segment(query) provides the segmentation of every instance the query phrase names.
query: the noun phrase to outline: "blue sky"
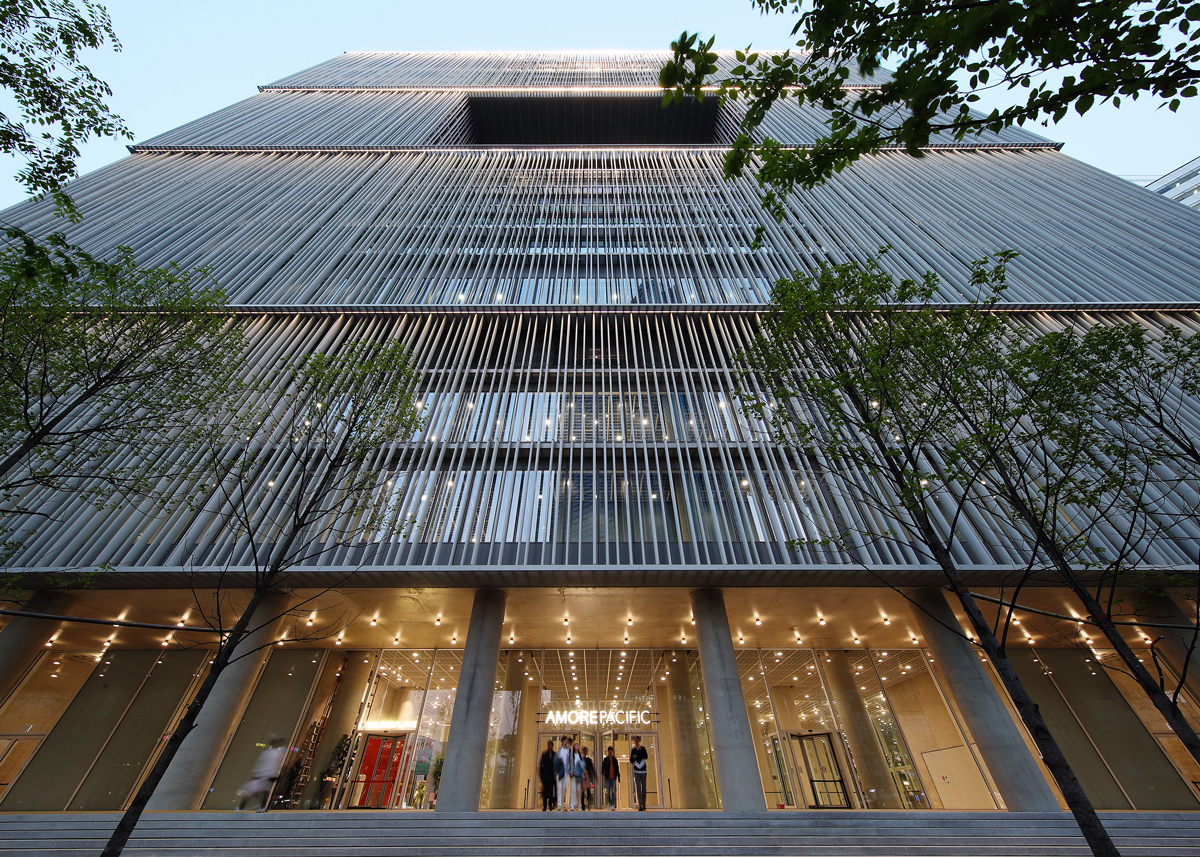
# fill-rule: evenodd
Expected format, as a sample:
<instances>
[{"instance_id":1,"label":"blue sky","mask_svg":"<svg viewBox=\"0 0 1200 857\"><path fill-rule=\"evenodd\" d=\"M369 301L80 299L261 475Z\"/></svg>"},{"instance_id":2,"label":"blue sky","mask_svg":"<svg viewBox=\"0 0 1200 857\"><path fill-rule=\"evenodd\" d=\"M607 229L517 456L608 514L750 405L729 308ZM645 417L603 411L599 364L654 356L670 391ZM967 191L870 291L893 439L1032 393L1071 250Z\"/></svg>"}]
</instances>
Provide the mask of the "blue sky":
<instances>
[{"instance_id":1,"label":"blue sky","mask_svg":"<svg viewBox=\"0 0 1200 857\"><path fill-rule=\"evenodd\" d=\"M123 52L97 54L88 62L113 87L112 107L123 116L139 141L252 95L256 87L350 50L665 49L682 28L717 35L717 47L786 47L790 19L760 16L747 0L607 0L584 3L533 0L433 2L264 2L111 0L107 4L123 46ZM1066 144L1063 152L1121 176L1157 176L1200 154L1200 99L1192 99L1176 115L1145 101L1115 109L1105 106L1038 132ZM125 156L124 142L106 140L89 143L79 164L84 173ZM14 168L0 174L0 207L23 199L23 190L9 178Z\"/></svg>"}]
</instances>

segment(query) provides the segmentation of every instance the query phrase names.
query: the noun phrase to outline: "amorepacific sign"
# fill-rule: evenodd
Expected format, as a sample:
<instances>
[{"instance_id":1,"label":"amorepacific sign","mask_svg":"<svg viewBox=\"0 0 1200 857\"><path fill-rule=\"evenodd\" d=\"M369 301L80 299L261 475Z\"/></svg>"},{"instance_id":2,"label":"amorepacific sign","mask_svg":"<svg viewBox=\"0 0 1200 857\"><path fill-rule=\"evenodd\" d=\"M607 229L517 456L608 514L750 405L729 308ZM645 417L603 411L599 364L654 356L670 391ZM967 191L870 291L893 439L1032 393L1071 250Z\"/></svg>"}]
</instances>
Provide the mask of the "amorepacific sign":
<instances>
[{"instance_id":1,"label":"amorepacific sign","mask_svg":"<svg viewBox=\"0 0 1200 857\"><path fill-rule=\"evenodd\" d=\"M648 711L630 710L611 711L607 710L572 710L547 712L546 723L553 726L575 725L586 726L629 725L649 725L653 723L652 713Z\"/></svg>"}]
</instances>

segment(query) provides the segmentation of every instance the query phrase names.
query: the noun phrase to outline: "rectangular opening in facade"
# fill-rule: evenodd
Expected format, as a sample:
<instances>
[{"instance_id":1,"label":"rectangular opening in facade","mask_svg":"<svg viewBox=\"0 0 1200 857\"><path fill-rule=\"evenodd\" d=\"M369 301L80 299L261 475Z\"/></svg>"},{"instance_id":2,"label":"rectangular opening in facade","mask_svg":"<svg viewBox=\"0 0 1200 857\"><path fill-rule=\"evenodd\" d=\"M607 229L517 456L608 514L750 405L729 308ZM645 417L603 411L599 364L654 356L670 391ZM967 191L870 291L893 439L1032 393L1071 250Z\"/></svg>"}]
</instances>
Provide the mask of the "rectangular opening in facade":
<instances>
[{"instance_id":1,"label":"rectangular opening in facade","mask_svg":"<svg viewBox=\"0 0 1200 857\"><path fill-rule=\"evenodd\" d=\"M468 97L476 144L485 145L692 145L712 143L718 103L715 98L701 102L693 99L664 106L659 95L631 97L611 96L547 96L541 97L489 95Z\"/></svg>"}]
</instances>

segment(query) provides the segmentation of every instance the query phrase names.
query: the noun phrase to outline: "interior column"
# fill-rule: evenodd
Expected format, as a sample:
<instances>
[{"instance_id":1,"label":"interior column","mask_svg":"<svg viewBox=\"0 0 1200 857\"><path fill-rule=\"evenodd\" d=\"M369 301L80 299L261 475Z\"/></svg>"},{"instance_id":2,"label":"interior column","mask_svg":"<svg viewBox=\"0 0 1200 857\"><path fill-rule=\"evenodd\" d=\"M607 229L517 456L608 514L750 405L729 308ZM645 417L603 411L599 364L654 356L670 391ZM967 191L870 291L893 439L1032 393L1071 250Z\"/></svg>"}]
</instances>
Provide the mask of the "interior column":
<instances>
[{"instance_id":1,"label":"interior column","mask_svg":"<svg viewBox=\"0 0 1200 857\"><path fill-rule=\"evenodd\" d=\"M509 708L501 714L501 732L497 749L497 769L491 792L490 809L510 809L531 808L539 787L535 769L540 748L536 748L537 730L538 689L534 689L524 674L524 650L511 649L507 652L502 688L506 696L502 704ZM505 726L513 730L505 733Z\"/></svg>"},{"instance_id":2,"label":"interior column","mask_svg":"<svg viewBox=\"0 0 1200 857\"><path fill-rule=\"evenodd\" d=\"M495 686L501 635L505 612L506 592L496 589L479 589L475 594L458 685L456 693L435 809L440 812L473 812L479 809L490 718Z\"/></svg>"},{"instance_id":3,"label":"interior column","mask_svg":"<svg viewBox=\"0 0 1200 857\"><path fill-rule=\"evenodd\" d=\"M961 625L940 588L925 588L910 593L913 614L945 680L944 690L952 697L1009 811L1060 812L1060 807L1043 774L972 646L961 632Z\"/></svg>"},{"instance_id":4,"label":"interior column","mask_svg":"<svg viewBox=\"0 0 1200 857\"><path fill-rule=\"evenodd\" d=\"M822 665L843 731L853 756L854 765L866 794L869 809L902 809L904 805L892 776L875 728L871 720L848 658L843 651L831 650L824 652L827 662Z\"/></svg>"},{"instance_id":5,"label":"interior column","mask_svg":"<svg viewBox=\"0 0 1200 857\"><path fill-rule=\"evenodd\" d=\"M694 706L686 653L680 651L680 656L671 667L667 685L668 706L671 716L670 728L674 742L673 747L675 780L668 794L666 784L659 785L663 795L662 805L682 809L703 809L709 807L705 797L705 785L708 778L702 765L700 735ZM662 730L660 734L660 753L662 753L661 744Z\"/></svg>"},{"instance_id":6,"label":"interior column","mask_svg":"<svg viewBox=\"0 0 1200 857\"><path fill-rule=\"evenodd\" d=\"M714 587L692 591L691 599L701 663L711 738L715 756L722 808L727 811L765 811L766 806L758 771L758 766L722 592Z\"/></svg>"},{"instance_id":7,"label":"interior column","mask_svg":"<svg viewBox=\"0 0 1200 857\"><path fill-rule=\"evenodd\" d=\"M46 651L46 644L62 623L58 620L11 616L0 633L0 706L4 703L36 661L40 653ZM78 599L63 591L47 590L34 593L21 609L25 612L61 615L66 615Z\"/></svg>"},{"instance_id":8,"label":"interior column","mask_svg":"<svg viewBox=\"0 0 1200 857\"><path fill-rule=\"evenodd\" d=\"M147 810L198 810L220 765L229 742L240 723L272 644L277 639L292 600L291 593L269 592L261 600L250 622L251 631L234 650L234 658L218 678L197 719L195 727L185 739L164 775L148 805Z\"/></svg>"}]
</instances>

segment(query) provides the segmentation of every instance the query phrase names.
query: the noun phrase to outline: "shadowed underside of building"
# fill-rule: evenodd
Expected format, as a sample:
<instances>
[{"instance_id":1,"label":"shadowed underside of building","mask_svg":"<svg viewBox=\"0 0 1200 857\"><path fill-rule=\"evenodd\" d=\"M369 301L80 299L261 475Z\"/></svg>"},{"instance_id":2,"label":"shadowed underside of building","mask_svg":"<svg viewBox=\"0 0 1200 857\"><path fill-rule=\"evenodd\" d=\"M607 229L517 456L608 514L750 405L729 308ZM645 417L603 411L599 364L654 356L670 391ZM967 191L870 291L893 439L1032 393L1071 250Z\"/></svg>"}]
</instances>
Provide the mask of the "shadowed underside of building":
<instances>
[{"instance_id":1,"label":"shadowed underside of building","mask_svg":"<svg viewBox=\"0 0 1200 857\"><path fill-rule=\"evenodd\" d=\"M265 746L285 742L271 804L279 810L432 809L451 813L544 807L540 753L570 734L598 758L611 746L623 774L612 793L594 783L593 807L632 809L643 799L629 763L635 734L649 751L643 798L648 809L798 813L814 826L844 810L890 810L919 825L948 811L1059 813L1062 801L987 663L960 634L938 570L920 548L897 537L835 539L882 526L866 492L888 503L887 486L772 442L768 428L739 410L733 355L750 341L776 278L890 250L882 264L898 277L938 271L946 305L970 299L970 262L1003 249L1019 249L1001 310L1038 329L1121 320L1195 331L1200 290L1200 214L1061 154L1056 145L1019 128L963 142L934 140L921 159L887 149L789 201L781 223L763 216L752 179L724 180L722 154L736 135L741 106L709 100L660 109L657 54L348 54L263 88L251 98L133 147L130 156L71 185L83 222L63 225L43 202L16 206L5 217L37 234L58 230L95 252L128 245L142 264L207 265L247 324L246 373L363 340L400 339L416 358L424 426L372 460L386 474L388 522L348 544L314 542L269 606L277 615L310 597L303 613L265 622L263 641L295 641L309 618L344 617L335 636L269 646L225 674L151 804L160 810L230 809ZM123 809L208 669L204 636L190 633L9 616L0 636L0 812ZM97 509L85 496L45 495L52 516L15 522L31 531L10 567L32 579L101 566L99 589L37 596L26 611L174 626L221 586L235 604L253 575L252 547L195 504L152 516L136 502ZM1128 677L1096 665L1113 653L1076 644L1054 618L1028 614L1012 659L1098 809L1133 813L1200 810L1200 770ZM993 595L1026 564L1027 545L996 527L984 507L963 522L955 557L974 590ZM824 130L822 110L783 101L770 112L762 130L787 145L808 146ZM1195 544L1179 539L1147 545L1140 558L1148 569L1193 568ZM1066 591L1045 585L1022 593L1022 604L1064 616L1079 613ZM1096 549L1118 549L1120 523L1094 535ZM1184 624L1182 605L1164 599L1159 608Z\"/></svg>"}]
</instances>

